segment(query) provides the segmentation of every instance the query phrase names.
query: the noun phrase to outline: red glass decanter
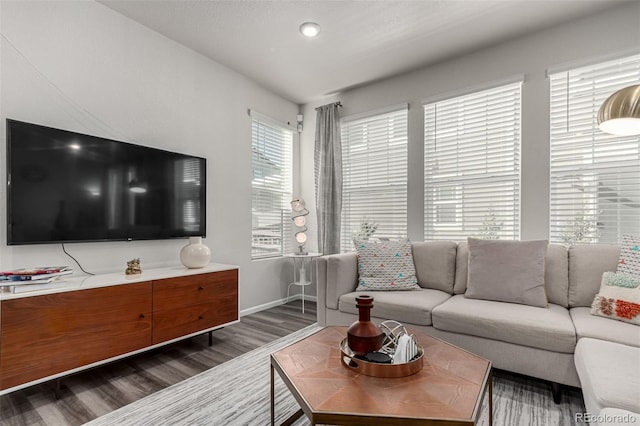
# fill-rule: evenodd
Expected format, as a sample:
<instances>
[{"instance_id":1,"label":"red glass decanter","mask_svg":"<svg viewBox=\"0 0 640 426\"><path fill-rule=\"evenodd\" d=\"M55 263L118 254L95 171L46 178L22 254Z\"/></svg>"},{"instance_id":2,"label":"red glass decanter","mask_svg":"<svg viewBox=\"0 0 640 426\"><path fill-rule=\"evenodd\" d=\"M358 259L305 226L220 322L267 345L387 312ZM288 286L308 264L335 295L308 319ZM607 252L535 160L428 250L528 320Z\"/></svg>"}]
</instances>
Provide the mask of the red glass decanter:
<instances>
[{"instance_id":1,"label":"red glass decanter","mask_svg":"<svg viewBox=\"0 0 640 426\"><path fill-rule=\"evenodd\" d=\"M357 306L359 313L359 320L353 323L347 330L347 340L349 348L353 351L355 355L362 356L369 352L373 352L378 350L382 347L384 335L380 328L370 320L370 312L373 305L373 297L366 295L356 297Z\"/></svg>"}]
</instances>

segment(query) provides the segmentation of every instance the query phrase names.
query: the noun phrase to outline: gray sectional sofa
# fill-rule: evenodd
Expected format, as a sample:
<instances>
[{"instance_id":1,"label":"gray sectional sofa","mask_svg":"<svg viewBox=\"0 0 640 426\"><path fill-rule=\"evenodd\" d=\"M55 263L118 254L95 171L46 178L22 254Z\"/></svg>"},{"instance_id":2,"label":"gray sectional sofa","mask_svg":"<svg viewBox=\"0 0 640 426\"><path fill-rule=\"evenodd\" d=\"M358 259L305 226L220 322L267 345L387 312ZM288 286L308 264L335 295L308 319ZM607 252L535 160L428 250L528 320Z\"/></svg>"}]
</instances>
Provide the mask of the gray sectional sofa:
<instances>
[{"instance_id":1,"label":"gray sectional sofa","mask_svg":"<svg viewBox=\"0 0 640 426\"><path fill-rule=\"evenodd\" d=\"M590 306L600 287L603 272L616 270L620 249L617 245L576 245L569 248L556 244L548 244L545 265L545 287L549 308L543 308L512 303L466 298L468 251L467 243L438 241L411 243L419 290L369 292L374 298L374 306L371 313L373 321L378 323L391 318L491 360L495 368L511 371L551 382L556 402L560 400L560 385L582 387L587 411L596 417L602 410L620 410L624 413L640 413L640 326L590 314ZM324 256L317 259L317 276L318 321L320 325L349 325L358 318L355 300L358 277L358 266L356 252ZM620 360L605 360L617 347L622 355Z\"/></svg>"}]
</instances>

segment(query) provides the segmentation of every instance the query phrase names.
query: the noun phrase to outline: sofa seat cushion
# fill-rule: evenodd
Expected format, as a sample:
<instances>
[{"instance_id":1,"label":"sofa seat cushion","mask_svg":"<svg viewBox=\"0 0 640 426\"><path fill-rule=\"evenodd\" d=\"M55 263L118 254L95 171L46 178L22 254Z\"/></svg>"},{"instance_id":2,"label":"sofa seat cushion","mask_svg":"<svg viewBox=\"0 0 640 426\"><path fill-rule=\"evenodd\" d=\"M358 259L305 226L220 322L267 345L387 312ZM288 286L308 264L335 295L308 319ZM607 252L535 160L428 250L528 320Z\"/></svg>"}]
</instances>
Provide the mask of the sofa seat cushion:
<instances>
[{"instance_id":1,"label":"sofa seat cushion","mask_svg":"<svg viewBox=\"0 0 640 426\"><path fill-rule=\"evenodd\" d=\"M603 408L616 408L640 413L640 348L597 339L581 338L576 346L574 361L581 384L585 405L587 412L594 414L600 413Z\"/></svg>"},{"instance_id":2,"label":"sofa seat cushion","mask_svg":"<svg viewBox=\"0 0 640 426\"><path fill-rule=\"evenodd\" d=\"M570 308L570 314L573 321L578 339L585 338L592 338L605 340L633 346L640 347L640 326L603 317L591 315L589 307Z\"/></svg>"},{"instance_id":3,"label":"sofa seat cushion","mask_svg":"<svg viewBox=\"0 0 640 426\"><path fill-rule=\"evenodd\" d=\"M575 331L569 312L566 308L553 304L549 304L548 308L543 308L511 303L466 298L462 295L455 295L433 310L433 326L439 330L486 338L516 344L563 353L573 353L576 341Z\"/></svg>"},{"instance_id":4,"label":"sofa seat cushion","mask_svg":"<svg viewBox=\"0 0 640 426\"><path fill-rule=\"evenodd\" d=\"M374 298L371 316L374 317L395 320L405 325L411 324L428 326L432 324L431 314L434 307L440 304L452 296L444 291L429 289L421 289L413 291L396 291L374 292L368 293ZM354 292L342 295L339 299L339 310L347 313L358 314L355 298L363 295L363 292Z\"/></svg>"}]
</instances>

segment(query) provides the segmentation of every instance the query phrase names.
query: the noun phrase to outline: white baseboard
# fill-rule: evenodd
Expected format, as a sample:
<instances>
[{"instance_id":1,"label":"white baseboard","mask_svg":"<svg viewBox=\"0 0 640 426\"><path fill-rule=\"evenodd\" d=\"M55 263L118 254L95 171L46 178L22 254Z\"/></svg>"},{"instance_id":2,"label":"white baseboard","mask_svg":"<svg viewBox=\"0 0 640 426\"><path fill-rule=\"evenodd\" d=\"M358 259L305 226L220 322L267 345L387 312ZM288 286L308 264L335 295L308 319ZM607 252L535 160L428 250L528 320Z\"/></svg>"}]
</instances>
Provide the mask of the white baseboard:
<instances>
[{"instance_id":1,"label":"white baseboard","mask_svg":"<svg viewBox=\"0 0 640 426\"><path fill-rule=\"evenodd\" d=\"M302 295L298 293L290 296L288 298L284 298L242 310L239 312L239 316L241 317L268 309L285 304L291 301L298 300L302 300ZM317 297L315 296L305 295L304 300L309 301L317 302Z\"/></svg>"}]
</instances>

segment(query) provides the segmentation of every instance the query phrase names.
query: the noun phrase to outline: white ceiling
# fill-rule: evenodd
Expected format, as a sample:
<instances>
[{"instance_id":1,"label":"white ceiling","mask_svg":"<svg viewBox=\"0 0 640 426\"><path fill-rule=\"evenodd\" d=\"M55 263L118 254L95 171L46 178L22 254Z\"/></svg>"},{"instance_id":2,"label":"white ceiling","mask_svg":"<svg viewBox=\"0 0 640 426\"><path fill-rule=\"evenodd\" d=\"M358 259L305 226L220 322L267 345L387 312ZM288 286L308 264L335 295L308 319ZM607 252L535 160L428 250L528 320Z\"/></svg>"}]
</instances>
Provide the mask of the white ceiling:
<instances>
[{"instance_id":1,"label":"white ceiling","mask_svg":"<svg viewBox=\"0 0 640 426\"><path fill-rule=\"evenodd\" d=\"M335 93L441 61L493 44L619 5L625 1L603 0L556 0L550 1L528 0L357 0L298 0L294 1L236 0L100 0L102 4L246 76L285 98L301 104ZM321 27L321 34L314 39L305 38L298 33L299 24L307 21L317 22Z\"/></svg>"}]
</instances>

